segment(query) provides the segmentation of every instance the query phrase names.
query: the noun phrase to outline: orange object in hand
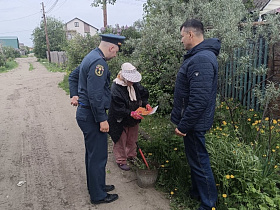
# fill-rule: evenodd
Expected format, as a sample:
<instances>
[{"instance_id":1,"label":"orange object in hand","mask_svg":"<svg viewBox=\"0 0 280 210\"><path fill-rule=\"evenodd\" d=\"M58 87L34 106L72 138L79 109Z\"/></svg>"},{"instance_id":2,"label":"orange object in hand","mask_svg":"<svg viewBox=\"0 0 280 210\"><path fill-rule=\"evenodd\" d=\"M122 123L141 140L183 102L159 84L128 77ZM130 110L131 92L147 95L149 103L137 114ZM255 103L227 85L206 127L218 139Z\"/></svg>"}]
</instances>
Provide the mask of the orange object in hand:
<instances>
[{"instance_id":1,"label":"orange object in hand","mask_svg":"<svg viewBox=\"0 0 280 210\"><path fill-rule=\"evenodd\" d=\"M137 120L142 119L143 119L143 116L140 115L142 114L136 111L132 111L130 115L132 117Z\"/></svg>"}]
</instances>

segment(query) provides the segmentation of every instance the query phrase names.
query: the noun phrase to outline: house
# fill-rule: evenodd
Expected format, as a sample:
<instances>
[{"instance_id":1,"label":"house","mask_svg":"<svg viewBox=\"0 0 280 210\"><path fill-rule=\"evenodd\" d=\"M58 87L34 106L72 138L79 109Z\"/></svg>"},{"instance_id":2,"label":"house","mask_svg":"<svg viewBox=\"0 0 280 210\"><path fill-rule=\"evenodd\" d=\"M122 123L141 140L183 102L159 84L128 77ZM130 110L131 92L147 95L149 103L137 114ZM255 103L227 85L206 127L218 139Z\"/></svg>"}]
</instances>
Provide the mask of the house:
<instances>
[{"instance_id":1,"label":"house","mask_svg":"<svg viewBox=\"0 0 280 210\"><path fill-rule=\"evenodd\" d=\"M279 13L280 9L280 0L254 0L254 5L256 10L257 9L261 12L259 13L260 19L262 19L261 17L266 14L271 13Z\"/></svg>"},{"instance_id":2,"label":"house","mask_svg":"<svg viewBox=\"0 0 280 210\"><path fill-rule=\"evenodd\" d=\"M98 31L99 30L95 27L76 17L76 18L73 19L65 24L66 30L66 37L68 40L72 39L74 35L79 34L83 36L85 36L88 34L92 36L96 34Z\"/></svg>"},{"instance_id":3,"label":"house","mask_svg":"<svg viewBox=\"0 0 280 210\"><path fill-rule=\"evenodd\" d=\"M19 42L18 37L14 36L0 36L0 45L8 47L13 47L15 49L19 49Z\"/></svg>"}]
</instances>

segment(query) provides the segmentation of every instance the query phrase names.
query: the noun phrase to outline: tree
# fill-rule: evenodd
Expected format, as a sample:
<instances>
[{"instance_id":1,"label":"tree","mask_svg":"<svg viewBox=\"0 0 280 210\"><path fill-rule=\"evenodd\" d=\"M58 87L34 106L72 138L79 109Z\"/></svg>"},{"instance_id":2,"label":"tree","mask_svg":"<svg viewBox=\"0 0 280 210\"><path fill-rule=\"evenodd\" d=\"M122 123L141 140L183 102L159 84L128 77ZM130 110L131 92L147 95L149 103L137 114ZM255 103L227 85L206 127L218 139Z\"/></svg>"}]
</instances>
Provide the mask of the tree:
<instances>
[{"instance_id":1,"label":"tree","mask_svg":"<svg viewBox=\"0 0 280 210\"><path fill-rule=\"evenodd\" d=\"M104 27L108 26L107 25L107 3L114 5L114 3L117 1L115 0L94 0L92 4L90 5L94 7L99 7L99 5L102 5L103 13Z\"/></svg>"},{"instance_id":2,"label":"tree","mask_svg":"<svg viewBox=\"0 0 280 210\"><path fill-rule=\"evenodd\" d=\"M229 62L235 60L235 50L239 48L247 49L251 42L257 43L260 37L266 38L270 43L279 40L279 29L278 22L272 17L268 20L266 25L253 25L254 20L244 5L242 0L234 0L230 1L226 0L166 0L159 1L155 0L148 0L144 7L145 15L144 21L145 23L144 27L141 31L142 36L133 55L135 59L134 63L137 65L142 74L143 78L142 82L150 91L151 95L150 100L154 105L159 104L162 112L170 113L172 105L173 91L176 74L181 64L183 52L183 47L180 41L180 26L186 19L195 18L201 20L204 24L206 31L205 38L216 37L220 39L222 43L222 47L219 59L219 66L223 67ZM244 66L244 69L240 69L240 74L246 74L247 69L245 64L253 61L253 54L248 59L245 55L236 61L240 66ZM232 80L240 75L231 74ZM224 79L223 74L219 78Z\"/></svg>"},{"instance_id":3,"label":"tree","mask_svg":"<svg viewBox=\"0 0 280 210\"><path fill-rule=\"evenodd\" d=\"M50 46L50 50L53 51L60 51L64 50L67 44L66 39L65 31L63 22L60 21L52 17L47 17L47 27ZM47 52L46 39L44 25L44 21L42 20L40 24L40 26L35 28L32 34L32 38L34 46L34 52L36 57L41 58L46 58L46 50Z\"/></svg>"}]
</instances>

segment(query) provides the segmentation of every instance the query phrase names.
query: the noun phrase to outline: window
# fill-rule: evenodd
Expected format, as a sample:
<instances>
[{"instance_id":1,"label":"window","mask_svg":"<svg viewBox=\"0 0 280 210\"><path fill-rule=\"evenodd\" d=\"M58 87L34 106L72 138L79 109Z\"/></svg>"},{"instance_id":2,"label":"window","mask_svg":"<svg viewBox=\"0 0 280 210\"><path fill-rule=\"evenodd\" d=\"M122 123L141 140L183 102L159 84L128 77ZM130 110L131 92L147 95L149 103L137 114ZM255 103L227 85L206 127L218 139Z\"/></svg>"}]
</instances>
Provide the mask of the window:
<instances>
[{"instance_id":1,"label":"window","mask_svg":"<svg viewBox=\"0 0 280 210\"><path fill-rule=\"evenodd\" d=\"M77 27L79 27L79 22L74 22L74 26Z\"/></svg>"}]
</instances>

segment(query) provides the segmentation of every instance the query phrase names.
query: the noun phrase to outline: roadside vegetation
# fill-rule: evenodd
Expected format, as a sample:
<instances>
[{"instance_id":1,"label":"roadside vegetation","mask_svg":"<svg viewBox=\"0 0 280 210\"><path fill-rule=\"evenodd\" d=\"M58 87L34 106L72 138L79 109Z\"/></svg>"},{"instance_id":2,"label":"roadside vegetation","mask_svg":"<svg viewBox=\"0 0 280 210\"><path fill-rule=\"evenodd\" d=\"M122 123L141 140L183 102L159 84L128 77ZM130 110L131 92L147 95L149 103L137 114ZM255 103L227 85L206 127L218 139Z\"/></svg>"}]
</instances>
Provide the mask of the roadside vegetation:
<instances>
[{"instance_id":1,"label":"roadside vegetation","mask_svg":"<svg viewBox=\"0 0 280 210\"><path fill-rule=\"evenodd\" d=\"M11 47L1 47L0 50L0 73L8 71L17 67L18 65L14 59L20 57L20 52L17 50Z\"/></svg>"},{"instance_id":2,"label":"roadside vegetation","mask_svg":"<svg viewBox=\"0 0 280 210\"><path fill-rule=\"evenodd\" d=\"M156 187L164 191L171 200L172 210L189 209L195 209L200 204L187 195L190 188L190 171L185 157L183 139L174 135L174 126L170 121L170 114L172 107L174 86L177 72L180 66L184 52L180 39L180 26L187 18L198 18L204 23L206 31L205 38L216 37L222 41L222 48L218 59L221 69L231 63L236 63L235 71L227 75L230 82L235 81L243 75L248 75L251 69L255 76L268 74L267 67L254 67L255 58L250 47L261 39L265 39L270 46L279 41L279 17L275 15L268 15L264 24L254 24L259 17L257 12L249 12L253 1L246 1L245 6L241 0L214 0L208 1L186 0L148 0L144 7L145 17L142 21L135 22L133 26L110 26L101 29L100 33L110 33L119 34L127 37L126 41L117 57L108 62L111 73L111 79L115 78L120 69L121 63L130 62L134 64L142 74L142 83L150 92L150 104L154 106L159 105L158 113L145 117L140 124L141 130L141 136L139 143L147 158L159 164L159 176ZM280 133L280 120L272 115L272 110L276 107L270 106L275 98L279 97L280 93L279 85L267 80L265 85L261 90L260 85L264 81L258 81L254 88L244 91L254 94L260 111L243 106L238 100L231 96L226 96L220 91L218 95L214 125L206 136L206 142L219 193L217 209L222 210L228 209L232 210L279 209L280 203ZM51 71L66 71L64 79L59 85L69 93L68 76L81 62L84 56L98 45L100 39L98 35L83 37L78 35L70 41L55 44L66 52L68 60L66 67L62 68L42 60L44 65ZM46 46L37 51L35 45L35 53L41 59L45 58ZM237 59L235 54L238 49L248 52ZM225 75L220 71L219 84L224 84ZM243 90L244 84L236 83L234 88ZM44 37L42 29L40 33L34 32L34 36Z\"/></svg>"}]
</instances>

